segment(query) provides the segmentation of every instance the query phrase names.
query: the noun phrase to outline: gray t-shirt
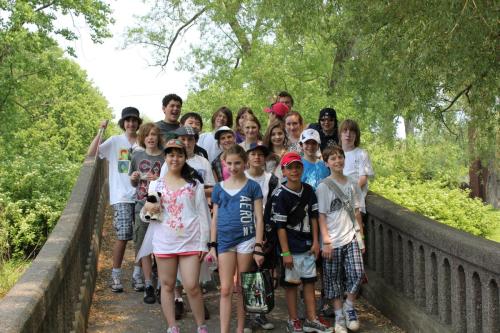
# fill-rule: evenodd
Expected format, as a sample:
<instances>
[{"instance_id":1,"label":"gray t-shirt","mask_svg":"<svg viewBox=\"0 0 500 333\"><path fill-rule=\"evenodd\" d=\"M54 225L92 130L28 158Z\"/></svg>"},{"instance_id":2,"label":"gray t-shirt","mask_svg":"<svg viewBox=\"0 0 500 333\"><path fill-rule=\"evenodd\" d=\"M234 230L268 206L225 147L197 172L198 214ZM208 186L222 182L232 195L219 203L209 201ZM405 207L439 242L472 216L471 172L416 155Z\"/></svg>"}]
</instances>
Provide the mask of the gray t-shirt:
<instances>
[{"instance_id":1,"label":"gray t-shirt","mask_svg":"<svg viewBox=\"0 0 500 333\"><path fill-rule=\"evenodd\" d=\"M135 150L132 156L131 166L129 172L129 176L135 171L140 171L140 177L138 186L136 188L136 202L144 202L147 196L150 181L147 180L148 173L152 173L158 177L160 176L160 172L162 165L164 161L164 154L156 155L157 156L147 154L146 150Z\"/></svg>"},{"instance_id":2,"label":"gray t-shirt","mask_svg":"<svg viewBox=\"0 0 500 333\"><path fill-rule=\"evenodd\" d=\"M165 142L171 139L175 138L175 134L171 133L180 127L179 123L174 124L170 123L166 123L165 121L161 120L155 123L159 129L161 135Z\"/></svg>"}]
</instances>

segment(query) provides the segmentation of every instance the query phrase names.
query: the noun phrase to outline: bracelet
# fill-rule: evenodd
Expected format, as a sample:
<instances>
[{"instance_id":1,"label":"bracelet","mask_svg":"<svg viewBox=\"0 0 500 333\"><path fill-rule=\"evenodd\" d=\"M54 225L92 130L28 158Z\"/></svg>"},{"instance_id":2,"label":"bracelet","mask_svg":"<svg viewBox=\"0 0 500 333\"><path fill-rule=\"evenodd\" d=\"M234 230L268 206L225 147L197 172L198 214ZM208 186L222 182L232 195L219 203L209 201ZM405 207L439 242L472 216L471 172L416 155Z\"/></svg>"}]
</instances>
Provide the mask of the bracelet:
<instances>
[{"instance_id":1,"label":"bracelet","mask_svg":"<svg viewBox=\"0 0 500 333\"><path fill-rule=\"evenodd\" d=\"M323 242L323 245L331 245L331 242Z\"/></svg>"},{"instance_id":2,"label":"bracelet","mask_svg":"<svg viewBox=\"0 0 500 333\"><path fill-rule=\"evenodd\" d=\"M291 256L291 252L289 251L285 251L287 252L283 252L280 254L282 257Z\"/></svg>"},{"instance_id":3,"label":"bracelet","mask_svg":"<svg viewBox=\"0 0 500 333\"><path fill-rule=\"evenodd\" d=\"M213 247L213 248L217 248L218 247L218 243L214 241L215 242L209 242L208 241L207 246L209 249Z\"/></svg>"},{"instance_id":4,"label":"bracelet","mask_svg":"<svg viewBox=\"0 0 500 333\"><path fill-rule=\"evenodd\" d=\"M256 247L260 247L262 250L263 246L262 243L255 243L254 248Z\"/></svg>"},{"instance_id":5,"label":"bracelet","mask_svg":"<svg viewBox=\"0 0 500 333\"><path fill-rule=\"evenodd\" d=\"M258 251L253 251L253 254L256 255L260 256L264 256L266 255L262 252Z\"/></svg>"}]
</instances>

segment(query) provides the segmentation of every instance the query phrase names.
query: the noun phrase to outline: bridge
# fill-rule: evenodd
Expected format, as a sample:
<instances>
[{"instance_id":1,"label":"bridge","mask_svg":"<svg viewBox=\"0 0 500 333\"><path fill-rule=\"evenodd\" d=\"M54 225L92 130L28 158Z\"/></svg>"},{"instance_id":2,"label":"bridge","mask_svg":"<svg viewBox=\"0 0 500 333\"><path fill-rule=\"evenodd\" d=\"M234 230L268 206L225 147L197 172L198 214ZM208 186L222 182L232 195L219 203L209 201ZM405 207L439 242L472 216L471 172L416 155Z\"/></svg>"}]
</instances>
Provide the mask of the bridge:
<instances>
[{"instance_id":1,"label":"bridge","mask_svg":"<svg viewBox=\"0 0 500 333\"><path fill-rule=\"evenodd\" d=\"M500 293L498 285L500 281L500 244L462 232L407 210L373 193L369 193L367 200L366 244L367 252L365 265L369 282L363 286L362 295L370 304L402 329L409 332L500 332ZM67 205L58 222L38 256L17 283L0 302L0 331L5 333L24 332L86 332L94 290L96 286L98 257L103 243L102 234L107 204L107 180L106 163L93 156L87 156L83 164ZM278 305L277 313L286 313L284 308ZM214 306L215 298L210 305Z\"/></svg>"}]
</instances>

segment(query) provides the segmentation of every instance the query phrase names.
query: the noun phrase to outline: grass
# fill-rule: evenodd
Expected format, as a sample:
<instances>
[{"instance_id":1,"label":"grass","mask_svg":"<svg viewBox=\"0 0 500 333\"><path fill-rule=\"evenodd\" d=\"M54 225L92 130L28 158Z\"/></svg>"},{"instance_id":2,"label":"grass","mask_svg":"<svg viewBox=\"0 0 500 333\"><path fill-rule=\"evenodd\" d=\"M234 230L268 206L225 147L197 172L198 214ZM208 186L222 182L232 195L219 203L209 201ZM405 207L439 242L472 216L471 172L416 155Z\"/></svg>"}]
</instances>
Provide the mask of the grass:
<instances>
[{"instance_id":1,"label":"grass","mask_svg":"<svg viewBox=\"0 0 500 333\"><path fill-rule=\"evenodd\" d=\"M26 260L14 259L6 261L0 260L0 299L3 298L16 282L30 264L31 262L30 260Z\"/></svg>"}]
</instances>

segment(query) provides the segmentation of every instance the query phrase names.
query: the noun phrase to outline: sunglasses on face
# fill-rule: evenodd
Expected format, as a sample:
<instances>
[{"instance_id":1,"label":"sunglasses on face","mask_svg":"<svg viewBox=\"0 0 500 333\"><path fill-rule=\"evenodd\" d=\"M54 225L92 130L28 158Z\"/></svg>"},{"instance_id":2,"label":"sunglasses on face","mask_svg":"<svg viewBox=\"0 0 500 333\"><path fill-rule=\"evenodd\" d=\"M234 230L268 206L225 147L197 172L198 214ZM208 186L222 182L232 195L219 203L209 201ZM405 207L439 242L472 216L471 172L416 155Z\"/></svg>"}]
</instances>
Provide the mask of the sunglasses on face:
<instances>
[{"instance_id":1,"label":"sunglasses on face","mask_svg":"<svg viewBox=\"0 0 500 333\"><path fill-rule=\"evenodd\" d=\"M332 122L333 120L333 119L329 117L324 117L326 118L322 118L321 117L320 122L328 122L326 121Z\"/></svg>"}]
</instances>

